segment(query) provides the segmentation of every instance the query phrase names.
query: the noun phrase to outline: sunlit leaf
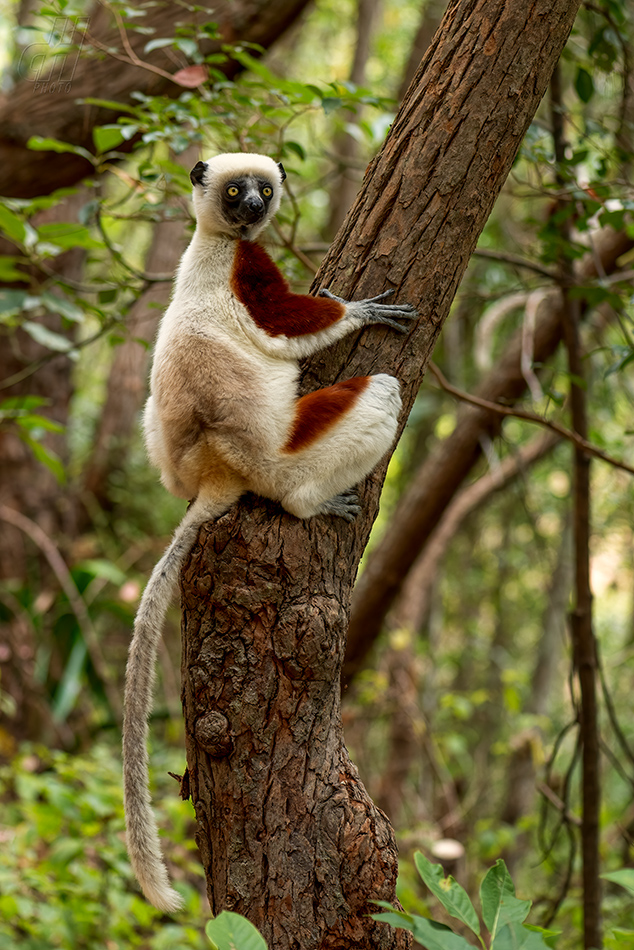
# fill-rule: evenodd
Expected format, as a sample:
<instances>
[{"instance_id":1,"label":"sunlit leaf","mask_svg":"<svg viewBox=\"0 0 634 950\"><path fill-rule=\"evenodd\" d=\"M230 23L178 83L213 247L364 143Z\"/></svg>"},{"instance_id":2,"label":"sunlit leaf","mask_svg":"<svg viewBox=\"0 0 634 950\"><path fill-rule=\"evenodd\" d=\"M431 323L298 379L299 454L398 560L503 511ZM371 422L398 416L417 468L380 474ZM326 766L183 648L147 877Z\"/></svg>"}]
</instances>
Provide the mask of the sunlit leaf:
<instances>
[{"instance_id":1,"label":"sunlit leaf","mask_svg":"<svg viewBox=\"0 0 634 950\"><path fill-rule=\"evenodd\" d=\"M414 857L416 866L422 879L429 889L440 902L450 915L460 920L476 934L480 933L480 927L478 917L471 901L463 887L456 882L452 876L445 878L442 865L432 863L420 852L416 852Z\"/></svg>"},{"instance_id":2,"label":"sunlit leaf","mask_svg":"<svg viewBox=\"0 0 634 950\"><path fill-rule=\"evenodd\" d=\"M223 910L217 917L207 923L205 931L215 950L266 950L267 945L260 933L247 919L235 913Z\"/></svg>"}]
</instances>

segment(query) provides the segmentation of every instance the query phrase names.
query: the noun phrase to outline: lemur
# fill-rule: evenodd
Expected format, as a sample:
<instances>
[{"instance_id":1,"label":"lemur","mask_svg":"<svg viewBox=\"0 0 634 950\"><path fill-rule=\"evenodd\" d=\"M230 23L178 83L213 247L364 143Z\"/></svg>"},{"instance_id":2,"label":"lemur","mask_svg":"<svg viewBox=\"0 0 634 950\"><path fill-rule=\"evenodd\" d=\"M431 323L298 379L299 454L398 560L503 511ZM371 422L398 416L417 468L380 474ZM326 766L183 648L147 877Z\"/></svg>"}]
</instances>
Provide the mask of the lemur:
<instances>
[{"instance_id":1,"label":"lemur","mask_svg":"<svg viewBox=\"0 0 634 950\"><path fill-rule=\"evenodd\" d=\"M145 406L143 424L149 460L160 469L163 484L174 495L193 501L149 580L136 615L126 674L123 749L124 794L128 850L134 871L149 902L166 911L178 910L182 899L171 886L163 860L148 787L147 722L150 713L157 645L166 611L176 592L180 570L204 522L220 517L247 491L278 501L286 511L301 519L328 514L352 521L360 509L352 490L377 464L394 442L401 403L397 379L383 374L354 378L298 397L299 361L367 324L382 324L406 332L395 319L415 317L413 306L384 304L386 294L350 303L322 289L320 297L294 294L265 250L253 241L278 211L285 173L282 165L259 154L222 154L196 164L191 173L197 230L178 267L170 305L162 317L154 351L150 395Z\"/></svg>"}]
</instances>

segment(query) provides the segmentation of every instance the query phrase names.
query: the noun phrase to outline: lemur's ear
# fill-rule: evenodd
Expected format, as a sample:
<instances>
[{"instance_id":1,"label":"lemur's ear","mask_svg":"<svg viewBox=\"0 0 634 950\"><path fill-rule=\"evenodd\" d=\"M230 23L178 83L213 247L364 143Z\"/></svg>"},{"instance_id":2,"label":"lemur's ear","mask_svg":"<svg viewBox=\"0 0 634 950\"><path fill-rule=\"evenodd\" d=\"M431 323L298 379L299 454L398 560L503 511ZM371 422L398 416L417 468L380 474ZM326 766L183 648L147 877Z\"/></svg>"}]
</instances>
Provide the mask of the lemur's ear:
<instances>
[{"instance_id":1,"label":"lemur's ear","mask_svg":"<svg viewBox=\"0 0 634 950\"><path fill-rule=\"evenodd\" d=\"M207 165L204 161L199 161L190 172L190 180L194 186L199 185L203 186L205 173L207 170Z\"/></svg>"},{"instance_id":2,"label":"lemur's ear","mask_svg":"<svg viewBox=\"0 0 634 950\"><path fill-rule=\"evenodd\" d=\"M280 161L280 163L278 163L278 168L280 172L281 176L281 180L284 181L287 176L283 165Z\"/></svg>"}]
</instances>

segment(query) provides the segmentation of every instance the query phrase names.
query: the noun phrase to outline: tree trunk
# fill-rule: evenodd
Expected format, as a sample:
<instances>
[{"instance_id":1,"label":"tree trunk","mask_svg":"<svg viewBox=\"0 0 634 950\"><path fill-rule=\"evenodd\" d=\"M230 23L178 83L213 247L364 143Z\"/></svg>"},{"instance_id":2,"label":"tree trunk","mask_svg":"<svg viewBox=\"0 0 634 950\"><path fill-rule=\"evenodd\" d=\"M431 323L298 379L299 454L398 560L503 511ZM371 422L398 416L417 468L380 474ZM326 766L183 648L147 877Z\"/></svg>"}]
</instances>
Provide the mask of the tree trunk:
<instances>
[{"instance_id":1,"label":"tree trunk","mask_svg":"<svg viewBox=\"0 0 634 950\"><path fill-rule=\"evenodd\" d=\"M455 429L427 458L401 498L385 535L369 557L354 593L346 656L346 675L353 675L381 631L385 617L420 551L461 485L481 455L481 442L484 436L491 438L500 432L503 416L484 409L469 407L460 411ZM523 339L520 331L513 336L492 372L482 382L476 391L480 397L507 405L515 403L526 392L527 384L522 367ZM634 246L634 241L626 234L605 230L594 248L581 263L577 276L579 283L598 277L597 266L605 273L614 272L619 258ZM562 338L562 308L559 292L553 291L536 323L533 341L533 363L545 363L554 353Z\"/></svg>"},{"instance_id":2,"label":"tree trunk","mask_svg":"<svg viewBox=\"0 0 634 950\"><path fill-rule=\"evenodd\" d=\"M116 121L117 112L92 105L75 103L75 99L100 98L130 104L133 90L149 95L176 97L183 93L183 87L151 70L101 54L81 57L75 50L62 60L55 58L49 74L41 76L35 71L43 51L51 52L46 44L37 44L23 52L19 71L26 77L0 98L0 195L15 197L32 197L74 184L92 172L92 167L86 159L71 153L37 152L25 147L28 140L33 134L60 139L93 151L92 129L97 125ZM204 7L188 8L176 3L164 2L143 7L144 16L134 22L154 33L129 31L127 38L135 55L148 64L171 74L187 64L186 60L175 64L172 50L164 48L145 53L144 48L149 39L172 37L178 24L202 24L212 21L219 25L219 37L201 42L200 49L206 55L220 52L225 43L256 43L266 48L279 37L307 6L308 0L221 0L210 9ZM111 11L107 5L97 4L86 21L85 32L124 56L120 34L113 24ZM241 68L234 60L217 67L230 78ZM90 43L75 34L84 55ZM124 143L117 150L124 151L132 145Z\"/></svg>"},{"instance_id":3,"label":"tree trunk","mask_svg":"<svg viewBox=\"0 0 634 950\"><path fill-rule=\"evenodd\" d=\"M364 511L353 526L327 519L295 520L271 504L251 497L201 533L183 572L183 688L190 786L198 822L197 838L207 876L212 911L227 907L246 914L260 928L272 947L330 950L407 946L407 935L370 919L373 899L395 900L396 850L388 819L372 804L346 752L341 733L339 681L351 587L378 505L386 463L362 487ZM389 368L401 378L406 413L413 403L423 372L478 237L548 82L577 12L578 0L536 0L529 7L521 0L459 0L451 6L396 119L382 151L370 167L362 190L317 278L345 297L368 296L391 284L400 299L419 303L421 320L407 339L382 327L366 330L307 363L303 385L309 389L334 379Z\"/></svg>"}]
</instances>

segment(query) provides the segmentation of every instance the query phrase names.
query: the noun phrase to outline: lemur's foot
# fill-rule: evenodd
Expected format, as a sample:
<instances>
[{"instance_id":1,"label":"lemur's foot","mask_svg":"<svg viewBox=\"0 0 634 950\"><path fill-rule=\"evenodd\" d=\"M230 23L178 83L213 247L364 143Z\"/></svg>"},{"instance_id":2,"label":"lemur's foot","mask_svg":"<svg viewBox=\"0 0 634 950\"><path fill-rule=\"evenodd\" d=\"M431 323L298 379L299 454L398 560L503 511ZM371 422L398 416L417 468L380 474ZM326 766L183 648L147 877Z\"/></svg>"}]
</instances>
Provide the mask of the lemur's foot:
<instances>
[{"instance_id":1,"label":"lemur's foot","mask_svg":"<svg viewBox=\"0 0 634 950\"><path fill-rule=\"evenodd\" d=\"M384 324L403 333L409 332L407 327L401 325L393 318L411 320L417 317L417 309L409 304L385 304L379 302L394 293L394 289L389 289L374 297L359 301L350 302L333 294L328 290L322 289L319 293L346 306L363 320L364 324Z\"/></svg>"},{"instance_id":2,"label":"lemur's foot","mask_svg":"<svg viewBox=\"0 0 634 950\"><path fill-rule=\"evenodd\" d=\"M352 491L347 491L333 497L321 505L319 513L341 517L350 522L353 522L361 511L361 508L358 503L358 496Z\"/></svg>"}]
</instances>

